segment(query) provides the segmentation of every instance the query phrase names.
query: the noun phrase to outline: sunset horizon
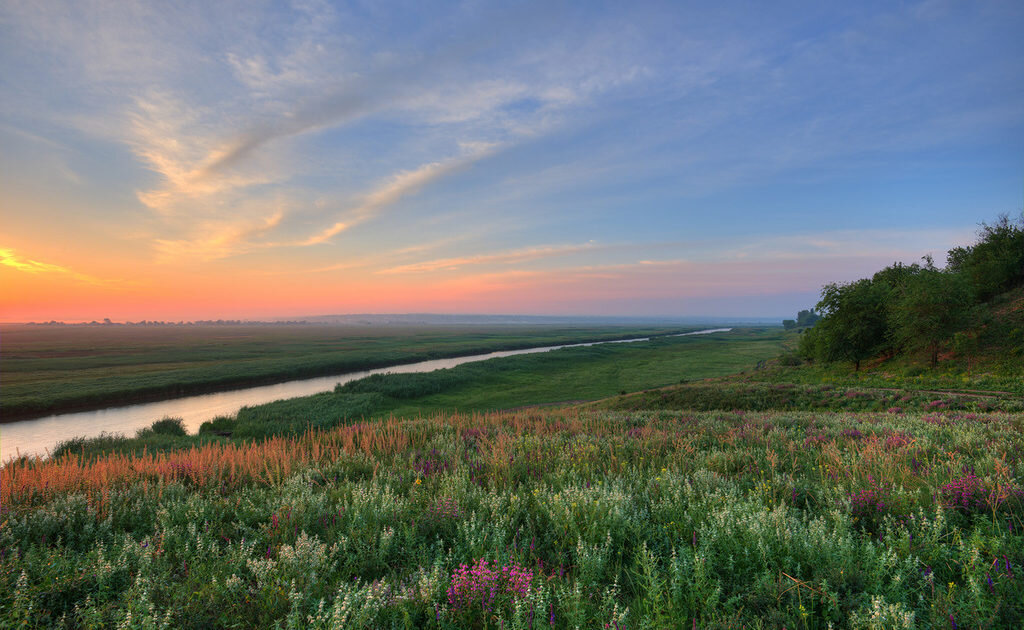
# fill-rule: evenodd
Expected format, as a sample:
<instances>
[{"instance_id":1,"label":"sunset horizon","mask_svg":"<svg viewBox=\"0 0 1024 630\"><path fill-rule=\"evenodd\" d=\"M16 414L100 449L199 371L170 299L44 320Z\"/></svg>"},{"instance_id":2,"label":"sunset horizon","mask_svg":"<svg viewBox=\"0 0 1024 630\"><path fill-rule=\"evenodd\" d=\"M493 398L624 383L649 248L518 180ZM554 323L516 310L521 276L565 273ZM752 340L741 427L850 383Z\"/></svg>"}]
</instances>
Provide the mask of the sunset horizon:
<instances>
[{"instance_id":1,"label":"sunset horizon","mask_svg":"<svg viewBox=\"0 0 1024 630\"><path fill-rule=\"evenodd\" d=\"M894 262L913 263L930 254L940 266L949 248L973 242L979 224L1020 212L1024 167L1024 50L1019 38L1023 10L1014 4L872 3L839 9L788 4L761 11L743 5L647 3L632 7L561 4L399 6L386 9L327 3L213 4L0 3L0 79L6 87L0 110L0 321L271 318L336 313L491 313L617 316L789 316L816 303L822 284L855 280Z\"/></svg>"}]
</instances>

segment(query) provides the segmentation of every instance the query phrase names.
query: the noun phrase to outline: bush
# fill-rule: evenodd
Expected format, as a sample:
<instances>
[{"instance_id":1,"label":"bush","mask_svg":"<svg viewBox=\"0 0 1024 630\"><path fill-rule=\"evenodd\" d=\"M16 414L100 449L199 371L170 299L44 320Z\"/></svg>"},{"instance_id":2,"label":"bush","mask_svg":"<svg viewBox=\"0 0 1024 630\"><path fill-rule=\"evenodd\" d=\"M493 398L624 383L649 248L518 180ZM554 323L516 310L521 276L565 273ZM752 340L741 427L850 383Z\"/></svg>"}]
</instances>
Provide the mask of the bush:
<instances>
[{"instance_id":1,"label":"bush","mask_svg":"<svg viewBox=\"0 0 1024 630\"><path fill-rule=\"evenodd\" d=\"M184 426L183 419L179 418L166 417L156 421L150 427L141 429L137 433L137 437L144 437L152 435L186 436L188 433Z\"/></svg>"},{"instance_id":2,"label":"bush","mask_svg":"<svg viewBox=\"0 0 1024 630\"><path fill-rule=\"evenodd\" d=\"M64 455L85 453L86 455L100 453L115 449L127 443L130 439L119 433L111 433L103 432L100 436L91 438L78 436L59 442L50 454L51 458L58 458Z\"/></svg>"},{"instance_id":3,"label":"bush","mask_svg":"<svg viewBox=\"0 0 1024 630\"><path fill-rule=\"evenodd\" d=\"M779 364L783 366L790 366L790 367L802 365L803 361L797 354L793 353L783 354L779 359Z\"/></svg>"},{"instance_id":4,"label":"bush","mask_svg":"<svg viewBox=\"0 0 1024 630\"><path fill-rule=\"evenodd\" d=\"M229 435L233 433L237 424L237 419L230 416L219 416L203 423L198 430L199 435L210 434Z\"/></svg>"}]
</instances>

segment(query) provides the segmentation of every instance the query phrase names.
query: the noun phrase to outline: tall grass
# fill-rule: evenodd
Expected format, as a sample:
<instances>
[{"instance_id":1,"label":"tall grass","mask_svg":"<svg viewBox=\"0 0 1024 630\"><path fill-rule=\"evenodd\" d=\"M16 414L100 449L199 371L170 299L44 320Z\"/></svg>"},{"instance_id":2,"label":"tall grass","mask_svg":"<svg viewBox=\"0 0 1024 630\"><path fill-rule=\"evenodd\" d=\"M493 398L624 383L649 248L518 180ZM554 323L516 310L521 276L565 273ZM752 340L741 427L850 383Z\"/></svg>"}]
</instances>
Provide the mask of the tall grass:
<instances>
[{"instance_id":1,"label":"tall grass","mask_svg":"<svg viewBox=\"0 0 1024 630\"><path fill-rule=\"evenodd\" d=\"M68 453L50 460L22 460L3 468L0 498L0 617L13 626L268 627L602 628L727 627L850 628L1019 627L1024 614L1024 419L1021 415L937 409L931 412L629 412L562 410L384 420L243 444L214 443L176 453L84 458Z\"/></svg>"}]
</instances>

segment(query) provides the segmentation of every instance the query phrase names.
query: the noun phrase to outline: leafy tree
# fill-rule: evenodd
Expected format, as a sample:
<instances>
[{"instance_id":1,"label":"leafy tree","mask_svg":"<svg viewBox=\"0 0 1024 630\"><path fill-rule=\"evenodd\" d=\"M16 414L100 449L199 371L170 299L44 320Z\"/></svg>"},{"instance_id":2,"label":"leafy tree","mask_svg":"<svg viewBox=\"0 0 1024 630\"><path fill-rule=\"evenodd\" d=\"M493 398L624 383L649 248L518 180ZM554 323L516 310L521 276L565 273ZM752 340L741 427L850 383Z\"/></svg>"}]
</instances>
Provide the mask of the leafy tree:
<instances>
[{"instance_id":1,"label":"leafy tree","mask_svg":"<svg viewBox=\"0 0 1024 630\"><path fill-rule=\"evenodd\" d=\"M900 262L895 262L890 266L885 268L875 273L872 277L873 282L883 284L891 290L900 290L907 283L909 279L919 274L922 270L922 266L916 263L909 265L905 265ZM930 259L926 257L926 267Z\"/></svg>"},{"instance_id":2,"label":"leafy tree","mask_svg":"<svg viewBox=\"0 0 1024 630\"><path fill-rule=\"evenodd\" d=\"M896 296L902 293L903 289L909 280L922 272L922 266L916 263L906 265L898 261L872 275L872 282L881 286L888 294L884 302L885 315L886 321L891 323L895 319ZM890 327L886 334L886 343L881 350L889 356L893 356L901 349L899 341L893 335ZM934 268L931 257L925 256L925 268Z\"/></svg>"},{"instance_id":3,"label":"leafy tree","mask_svg":"<svg viewBox=\"0 0 1024 630\"><path fill-rule=\"evenodd\" d=\"M818 314L814 312L814 309L804 310L799 311L796 320L783 320L783 325L786 330L789 330L801 328L808 328L814 325L820 318Z\"/></svg>"},{"instance_id":4,"label":"leafy tree","mask_svg":"<svg viewBox=\"0 0 1024 630\"><path fill-rule=\"evenodd\" d=\"M969 281L964 274L940 271L933 268L926 268L908 280L896 296L895 302L890 312L890 323L894 337L901 346L911 350L925 349L929 352L932 366L937 364L939 349L970 324L975 314L973 293Z\"/></svg>"},{"instance_id":5,"label":"leafy tree","mask_svg":"<svg viewBox=\"0 0 1024 630\"><path fill-rule=\"evenodd\" d=\"M887 322L885 303L889 295L888 287L866 278L846 284L829 284L823 288L820 300L816 307L822 315L816 326L805 333L800 342L800 352L803 356L828 362L835 361L852 361L858 371L861 361L875 355L886 343Z\"/></svg>"},{"instance_id":6,"label":"leafy tree","mask_svg":"<svg viewBox=\"0 0 1024 630\"><path fill-rule=\"evenodd\" d=\"M812 326L821 318L818 314L814 312L814 308L809 310L802 310L798 312L796 323L797 327L803 328Z\"/></svg>"},{"instance_id":7,"label":"leafy tree","mask_svg":"<svg viewBox=\"0 0 1024 630\"><path fill-rule=\"evenodd\" d=\"M947 270L966 274L980 299L986 300L1007 290L1024 283L1024 215L1017 221L1011 221L1007 215L1001 215L993 225L983 223L979 235L979 242L966 247L957 247L949 250L947 258Z\"/></svg>"}]
</instances>

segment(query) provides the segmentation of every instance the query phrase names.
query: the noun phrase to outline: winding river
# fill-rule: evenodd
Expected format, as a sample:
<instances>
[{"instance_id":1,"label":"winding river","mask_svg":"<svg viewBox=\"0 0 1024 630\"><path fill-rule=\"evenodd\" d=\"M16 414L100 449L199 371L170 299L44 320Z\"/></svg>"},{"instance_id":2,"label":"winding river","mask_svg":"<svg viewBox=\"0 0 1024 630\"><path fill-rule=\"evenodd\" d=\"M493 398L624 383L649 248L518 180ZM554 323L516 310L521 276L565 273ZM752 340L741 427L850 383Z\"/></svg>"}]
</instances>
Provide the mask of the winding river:
<instances>
[{"instance_id":1,"label":"winding river","mask_svg":"<svg viewBox=\"0 0 1024 630\"><path fill-rule=\"evenodd\" d=\"M159 401L83 412L65 413L0 425L0 463L19 455L44 455L59 442L76 436L95 437L104 432L131 434L163 417L180 417L189 431L194 433L202 423L217 416L234 415L243 407L330 391L337 385L375 374L425 372L452 367L465 363L523 354L546 352L562 348L591 346L608 343L628 343L649 341L643 338L539 347L425 361L376 369L206 394L187 396ZM731 328L716 328L675 335L682 336L727 332Z\"/></svg>"}]
</instances>

